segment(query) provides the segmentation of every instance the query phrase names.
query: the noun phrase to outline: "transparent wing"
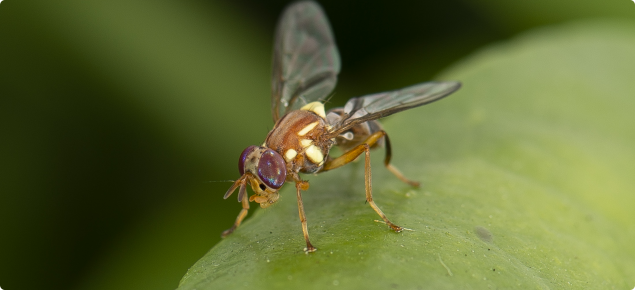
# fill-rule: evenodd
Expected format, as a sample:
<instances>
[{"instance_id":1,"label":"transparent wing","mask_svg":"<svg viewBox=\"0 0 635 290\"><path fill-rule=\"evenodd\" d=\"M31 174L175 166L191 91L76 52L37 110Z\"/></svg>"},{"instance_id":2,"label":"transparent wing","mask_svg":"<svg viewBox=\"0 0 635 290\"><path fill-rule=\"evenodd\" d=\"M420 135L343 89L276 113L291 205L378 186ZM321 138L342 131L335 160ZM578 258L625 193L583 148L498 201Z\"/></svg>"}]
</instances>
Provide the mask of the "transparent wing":
<instances>
[{"instance_id":1,"label":"transparent wing","mask_svg":"<svg viewBox=\"0 0 635 290\"><path fill-rule=\"evenodd\" d=\"M335 128L331 133L333 137L337 136L345 132L355 125L371 120L382 118L398 112L426 104L440 99L452 93L460 88L461 84L459 82L450 81L446 82L427 82L404 88L399 90L381 93L350 99L346 104L344 108L344 114L330 120L336 120L336 124L330 123Z\"/></svg>"},{"instance_id":2,"label":"transparent wing","mask_svg":"<svg viewBox=\"0 0 635 290\"><path fill-rule=\"evenodd\" d=\"M276 32L273 57L272 92L272 113L274 122L289 111L296 109L307 103L315 101L322 101L335 87L340 67L340 57L328 21L320 6L314 2L298 2L287 7L279 21Z\"/></svg>"}]
</instances>

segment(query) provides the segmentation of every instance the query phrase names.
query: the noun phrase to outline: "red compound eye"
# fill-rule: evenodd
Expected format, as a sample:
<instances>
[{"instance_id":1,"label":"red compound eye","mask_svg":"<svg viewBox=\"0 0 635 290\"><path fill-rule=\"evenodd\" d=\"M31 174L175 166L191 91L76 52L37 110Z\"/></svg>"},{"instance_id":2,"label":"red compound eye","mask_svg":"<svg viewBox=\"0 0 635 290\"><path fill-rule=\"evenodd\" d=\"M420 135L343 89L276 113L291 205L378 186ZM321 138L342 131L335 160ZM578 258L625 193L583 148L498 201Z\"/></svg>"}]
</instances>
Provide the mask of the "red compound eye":
<instances>
[{"instance_id":1,"label":"red compound eye","mask_svg":"<svg viewBox=\"0 0 635 290\"><path fill-rule=\"evenodd\" d=\"M271 188L276 189L280 188L284 183L286 179L286 164L282 156L273 150L267 149L261 156L258 166L257 173L261 181Z\"/></svg>"},{"instance_id":2,"label":"red compound eye","mask_svg":"<svg viewBox=\"0 0 635 290\"><path fill-rule=\"evenodd\" d=\"M245 162L247 157L251 152L257 148L257 146L253 146L253 145L248 147L242 152L240 157L238 167L239 165L239 171L241 176L244 175L244 170Z\"/></svg>"}]
</instances>

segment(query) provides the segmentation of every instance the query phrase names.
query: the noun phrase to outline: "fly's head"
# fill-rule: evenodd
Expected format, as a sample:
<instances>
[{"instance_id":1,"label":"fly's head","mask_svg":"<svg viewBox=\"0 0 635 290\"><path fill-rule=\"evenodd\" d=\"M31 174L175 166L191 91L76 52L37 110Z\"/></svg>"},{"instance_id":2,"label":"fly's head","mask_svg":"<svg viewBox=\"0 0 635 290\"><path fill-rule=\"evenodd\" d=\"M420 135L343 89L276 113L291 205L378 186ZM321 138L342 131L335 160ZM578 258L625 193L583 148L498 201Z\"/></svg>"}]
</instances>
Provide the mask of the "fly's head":
<instances>
[{"instance_id":1,"label":"fly's head","mask_svg":"<svg viewBox=\"0 0 635 290\"><path fill-rule=\"evenodd\" d=\"M248 146L242 153L239 160L239 170L241 177L225 195L225 199L235 190L237 186L241 186L238 199L244 198L246 184L249 183L256 194L250 197L248 201L254 201L260 204L261 208L266 208L276 202L279 197L278 190L285 184L287 170L285 161L281 155L274 150L266 147L252 146Z\"/></svg>"}]
</instances>

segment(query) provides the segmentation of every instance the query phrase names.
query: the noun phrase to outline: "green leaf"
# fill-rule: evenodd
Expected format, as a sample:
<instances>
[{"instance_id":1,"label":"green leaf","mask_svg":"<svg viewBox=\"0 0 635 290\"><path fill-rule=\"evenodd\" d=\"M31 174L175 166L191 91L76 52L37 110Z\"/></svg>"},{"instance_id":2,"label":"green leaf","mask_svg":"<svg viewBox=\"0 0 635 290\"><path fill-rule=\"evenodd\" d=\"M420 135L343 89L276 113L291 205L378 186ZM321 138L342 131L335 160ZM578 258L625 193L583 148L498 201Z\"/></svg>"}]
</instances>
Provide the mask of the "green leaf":
<instances>
[{"instance_id":1,"label":"green leaf","mask_svg":"<svg viewBox=\"0 0 635 290\"><path fill-rule=\"evenodd\" d=\"M287 185L282 191L279 203L266 210L259 210L230 236L219 243L194 265L182 279L179 289L324 289L333 285L349 289L483 289L488 288L511 289L583 288L588 289L631 289L635 284L635 229L634 225L635 185L634 125L635 25L630 22L586 22L539 30L486 49L457 65L439 79L458 79L465 85L457 94L436 103L399 114L383 122L393 144L393 162L406 176L423 182L420 188L409 188L382 167L383 152L372 153L374 199L392 221L413 230L396 233L374 220L380 219L365 201L362 161L316 176L306 176L312 187L303 195L311 239L319 251L309 254L303 253L304 244L293 186Z\"/></svg>"}]
</instances>

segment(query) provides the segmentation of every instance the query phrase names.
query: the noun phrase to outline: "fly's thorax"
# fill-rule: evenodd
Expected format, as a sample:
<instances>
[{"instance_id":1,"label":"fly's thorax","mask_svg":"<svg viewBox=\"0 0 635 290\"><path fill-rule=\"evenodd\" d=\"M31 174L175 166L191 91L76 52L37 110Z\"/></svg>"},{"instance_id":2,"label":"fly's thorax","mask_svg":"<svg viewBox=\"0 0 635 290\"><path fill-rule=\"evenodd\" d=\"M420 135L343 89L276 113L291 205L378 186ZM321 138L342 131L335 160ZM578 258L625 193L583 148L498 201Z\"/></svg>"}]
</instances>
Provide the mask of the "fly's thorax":
<instances>
[{"instance_id":1,"label":"fly's thorax","mask_svg":"<svg viewBox=\"0 0 635 290\"><path fill-rule=\"evenodd\" d=\"M273 130L269 134L265 142L265 146L275 149L286 161L288 170L295 172L315 173L323 167L330 149L334 142L328 138L331 127L326 121L323 104L315 102L306 105L302 109L289 112L276 123Z\"/></svg>"},{"instance_id":2,"label":"fly's thorax","mask_svg":"<svg viewBox=\"0 0 635 290\"><path fill-rule=\"evenodd\" d=\"M256 195L250 197L250 201L255 201L260 203L261 207L267 207L278 200L278 189L286 182L287 172L286 163L283 157L275 151L269 148L262 146L250 146L242 152L239 161L239 170L242 175L246 175Z\"/></svg>"}]
</instances>

